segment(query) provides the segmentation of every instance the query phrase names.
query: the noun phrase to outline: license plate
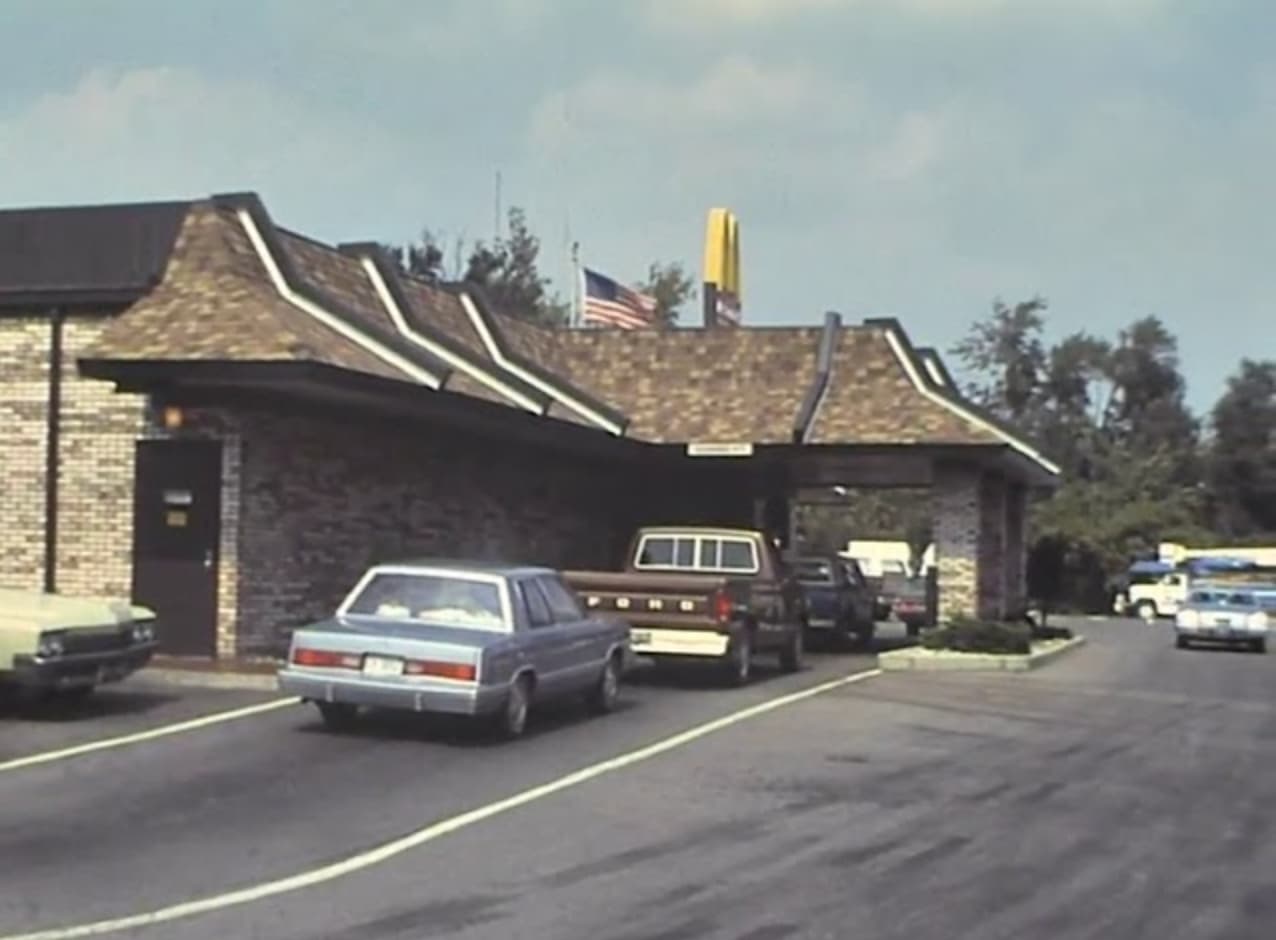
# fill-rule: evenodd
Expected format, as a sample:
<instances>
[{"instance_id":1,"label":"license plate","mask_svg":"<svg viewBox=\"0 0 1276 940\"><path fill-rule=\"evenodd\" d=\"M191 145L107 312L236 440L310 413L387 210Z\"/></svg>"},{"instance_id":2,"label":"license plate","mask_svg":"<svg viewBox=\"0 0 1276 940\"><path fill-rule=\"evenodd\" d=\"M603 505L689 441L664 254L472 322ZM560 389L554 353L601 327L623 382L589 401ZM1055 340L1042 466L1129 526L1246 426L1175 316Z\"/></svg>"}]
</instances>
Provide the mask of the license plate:
<instances>
[{"instance_id":1,"label":"license plate","mask_svg":"<svg viewBox=\"0 0 1276 940\"><path fill-rule=\"evenodd\" d=\"M375 656L370 655L365 657L362 670L364 674L379 676L397 676L402 674L404 665L403 660L398 658Z\"/></svg>"},{"instance_id":2,"label":"license plate","mask_svg":"<svg viewBox=\"0 0 1276 940\"><path fill-rule=\"evenodd\" d=\"M635 645L645 645L650 644L652 639L650 631L642 630L631 631L631 643Z\"/></svg>"}]
</instances>

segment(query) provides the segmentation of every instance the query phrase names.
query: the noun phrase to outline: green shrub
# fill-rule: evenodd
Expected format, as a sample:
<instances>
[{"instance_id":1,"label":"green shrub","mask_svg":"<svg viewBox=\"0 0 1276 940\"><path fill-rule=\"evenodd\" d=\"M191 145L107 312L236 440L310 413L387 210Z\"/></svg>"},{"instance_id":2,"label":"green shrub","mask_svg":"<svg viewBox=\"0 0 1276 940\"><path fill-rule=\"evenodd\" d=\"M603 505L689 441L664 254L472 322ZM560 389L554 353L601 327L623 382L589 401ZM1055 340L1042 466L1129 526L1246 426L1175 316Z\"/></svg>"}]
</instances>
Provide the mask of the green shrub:
<instances>
[{"instance_id":1,"label":"green shrub","mask_svg":"<svg viewBox=\"0 0 1276 940\"><path fill-rule=\"evenodd\" d=\"M988 622L964 618L958 618L945 625L921 632L921 646L930 649L977 653L1020 655L1030 653L1033 633L1031 628L1023 624Z\"/></svg>"},{"instance_id":2,"label":"green shrub","mask_svg":"<svg viewBox=\"0 0 1276 940\"><path fill-rule=\"evenodd\" d=\"M1051 640L1064 640L1071 639L1074 635L1072 630L1066 627L1056 626L1034 626L1031 633L1032 639L1040 641Z\"/></svg>"}]
</instances>

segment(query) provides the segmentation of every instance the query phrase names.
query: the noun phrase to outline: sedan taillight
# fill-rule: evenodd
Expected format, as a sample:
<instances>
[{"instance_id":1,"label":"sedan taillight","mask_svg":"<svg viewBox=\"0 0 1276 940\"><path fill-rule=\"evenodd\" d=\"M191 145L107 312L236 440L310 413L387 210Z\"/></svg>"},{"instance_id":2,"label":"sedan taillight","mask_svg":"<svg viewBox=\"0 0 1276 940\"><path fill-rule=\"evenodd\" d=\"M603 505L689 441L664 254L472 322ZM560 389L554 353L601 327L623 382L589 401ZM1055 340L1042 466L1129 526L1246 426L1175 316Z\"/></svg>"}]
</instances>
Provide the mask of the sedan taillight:
<instances>
[{"instance_id":1,"label":"sedan taillight","mask_svg":"<svg viewBox=\"0 0 1276 940\"><path fill-rule=\"evenodd\" d=\"M453 679L463 681L475 681L477 673L476 666L472 664L417 660L407 660L404 670L407 675L430 676Z\"/></svg>"},{"instance_id":2,"label":"sedan taillight","mask_svg":"<svg viewBox=\"0 0 1276 940\"><path fill-rule=\"evenodd\" d=\"M293 649L292 658L293 664L303 666L325 668L359 669L361 665L361 658L357 655L335 651L301 647Z\"/></svg>"}]
</instances>

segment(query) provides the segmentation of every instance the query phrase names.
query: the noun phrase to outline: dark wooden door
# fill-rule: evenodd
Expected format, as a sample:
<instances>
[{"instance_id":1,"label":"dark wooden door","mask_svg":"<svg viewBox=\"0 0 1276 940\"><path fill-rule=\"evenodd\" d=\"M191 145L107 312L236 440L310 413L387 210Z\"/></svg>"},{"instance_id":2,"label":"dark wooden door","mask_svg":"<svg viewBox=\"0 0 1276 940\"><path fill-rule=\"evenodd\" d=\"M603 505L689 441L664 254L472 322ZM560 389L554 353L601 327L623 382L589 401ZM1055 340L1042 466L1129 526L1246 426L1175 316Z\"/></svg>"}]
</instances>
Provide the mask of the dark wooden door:
<instances>
[{"instance_id":1,"label":"dark wooden door","mask_svg":"<svg viewBox=\"0 0 1276 940\"><path fill-rule=\"evenodd\" d=\"M134 506L133 601L156 611L160 652L176 655L214 656L216 646L218 550L220 527L221 445L216 441L142 441L137 444Z\"/></svg>"}]
</instances>

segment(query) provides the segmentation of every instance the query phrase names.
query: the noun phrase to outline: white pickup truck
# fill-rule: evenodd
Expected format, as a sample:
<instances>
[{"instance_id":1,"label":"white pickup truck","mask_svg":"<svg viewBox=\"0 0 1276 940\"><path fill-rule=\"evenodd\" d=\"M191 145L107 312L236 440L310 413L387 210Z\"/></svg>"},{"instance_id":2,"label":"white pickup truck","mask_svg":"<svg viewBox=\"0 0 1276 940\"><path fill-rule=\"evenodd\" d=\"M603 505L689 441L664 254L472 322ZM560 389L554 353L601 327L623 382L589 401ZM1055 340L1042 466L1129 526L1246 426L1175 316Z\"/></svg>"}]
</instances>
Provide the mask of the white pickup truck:
<instances>
[{"instance_id":1,"label":"white pickup truck","mask_svg":"<svg viewBox=\"0 0 1276 940\"><path fill-rule=\"evenodd\" d=\"M1158 574L1131 573L1129 586L1117 595L1114 602L1114 612L1123 616L1136 616L1145 621L1151 622L1163 617L1174 617L1180 607L1187 599L1189 592L1189 578L1186 572L1170 571Z\"/></svg>"}]
</instances>

